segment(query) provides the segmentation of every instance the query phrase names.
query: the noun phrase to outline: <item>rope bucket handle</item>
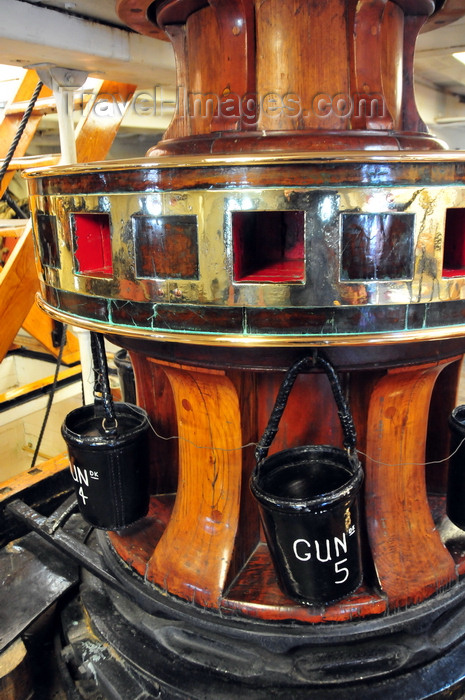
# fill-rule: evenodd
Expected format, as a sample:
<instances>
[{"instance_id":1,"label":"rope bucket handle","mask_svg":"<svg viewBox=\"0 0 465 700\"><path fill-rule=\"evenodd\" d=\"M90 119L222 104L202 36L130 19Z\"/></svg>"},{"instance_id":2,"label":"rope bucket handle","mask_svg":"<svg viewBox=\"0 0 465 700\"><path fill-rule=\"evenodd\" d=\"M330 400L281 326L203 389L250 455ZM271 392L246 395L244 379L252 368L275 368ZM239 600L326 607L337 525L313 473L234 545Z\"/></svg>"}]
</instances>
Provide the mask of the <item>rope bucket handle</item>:
<instances>
[{"instance_id":1,"label":"rope bucket handle","mask_svg":"<svg viewBox=\"0 0 465 700\"><path fill-rule=\"evenodd\" d=\"M268 451L279 428L279 424L288 400L291 390L299 373L319 367L324 370L329 381L336 404L339 417L344 436L343 444L350 457L354 457L356 441L356 432L351 413L343 394L339 378L334 367L321 351L316 350L313 355L299 360L288 370L279 390L276 400L267 425L255 451L255 457L258 465L267 457Z\"/></svg>"},{"instance_id":2,"label":"rope bucket handle","mask_svg":"<svg viewBox=\"0 0 465 700\"><path fill-rule=\"evenodd\" d=\"M96 406L103 406L104 414L102 422L102 427L105 433L114 435L117 431L118 423L115 412L113 400L111 393L108 374L108 368L104 345L104 339L101 334L91 331L90 333L94 375L94 402Z\"/></svg>"}]
</instances>

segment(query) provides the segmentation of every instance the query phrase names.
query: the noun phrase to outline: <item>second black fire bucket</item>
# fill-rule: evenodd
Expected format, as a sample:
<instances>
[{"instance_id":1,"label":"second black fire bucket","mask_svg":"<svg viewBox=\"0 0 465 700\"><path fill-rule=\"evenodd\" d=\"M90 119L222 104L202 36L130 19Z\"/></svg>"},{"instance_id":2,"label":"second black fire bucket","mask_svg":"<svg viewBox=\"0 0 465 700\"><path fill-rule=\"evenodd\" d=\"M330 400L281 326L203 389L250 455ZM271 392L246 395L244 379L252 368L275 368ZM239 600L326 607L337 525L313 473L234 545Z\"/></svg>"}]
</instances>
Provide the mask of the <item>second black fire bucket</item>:
<instances>
[{"instance_id":1,"label":"second black fire bucket","mask_svg":"<svg viewBox=\"0 0 465 700\"><path fill-rule=\"evenodd\" d=\"M363 471L355 450L355 430L334 369L323 355L319 354L314 357L301 359L289 370L282 385L267 427L256 451L257 464L251 478L251 490L258 502L262 522L279 583L284 593L303 604L328 604L349 595L360 586L362 579L360 520L358 497L363 480ZM315 365L324 369L330 381L344 432L344 449L326 445L309 445L283 450L268 457L267 453L276 432L291 389L298 373L309 369Z\"/></svg>"},{"instance_id":2,"label":"second black fire bucket","mask_svg":"<svg viewBox=\"0 0 465 700\"><path fill-rule=\"evenodd\" d=\"M67 415L62 427L62 433L68 448L71 474L74 481L79 508L85 520L95 527L107 530L117 530L127 526L146 515L149 504L149 468L148 441L149 421L146 413L139 407L124 403L113 406L118 430L112 433L105 431L105 413L99 405L88 405L75 409Z\"/></svg>"},{"instance_id":3,"label":"second black fire bucket","mask_svg":"<svg viewBox=\"0 0 465 700\"><path fill-rule=\"evenodd\" d=\"M95 527L107 530L118 530L133 523L146 515L150 500L148 438L150 425L147 413L141 408L126 402L114 403L111 395L103 336L90 332L94 374L94 403L77 408L67 415L62 426L62 434L68 448L71 475L73 479L79 508L85 520Z\"/></svg>"},{"instance_id":4,"label":"second black fire bucket","mask_svg":"<svg viewBox=\"0 0 465 700\"><path fill-rule=\"evenodd\" d=\"M124 349L116 352L114 356L114 361L117 371L118 377L120 384L123 401L128 403L135 404L136 400L136 394L134 372L129 354Z\"/></svg>"},{"instance_id":5,"label":"second black fire bucket","mask_svg":"<svg viewBox=\"0 0 465 700\"><path fill-rule=\"evenodd\" d=\"M449 460L448 482L447 489L447 514L451 521L458 527L465 531L465 442L462 444L465 438L465 404L455 408L452 412L449 418L449 426L451 433L451 456Z\"/></svg>"}]
</instances>

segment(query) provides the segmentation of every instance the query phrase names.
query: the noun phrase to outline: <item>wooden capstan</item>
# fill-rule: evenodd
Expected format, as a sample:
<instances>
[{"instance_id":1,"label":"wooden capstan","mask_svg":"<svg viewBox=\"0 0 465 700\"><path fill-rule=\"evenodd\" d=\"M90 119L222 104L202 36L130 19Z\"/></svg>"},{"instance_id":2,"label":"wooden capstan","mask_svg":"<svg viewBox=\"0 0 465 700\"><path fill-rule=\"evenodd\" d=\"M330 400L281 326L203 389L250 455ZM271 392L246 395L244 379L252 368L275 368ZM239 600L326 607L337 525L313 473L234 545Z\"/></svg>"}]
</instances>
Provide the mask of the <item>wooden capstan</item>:
<instances>
[{"instance_id":1,"label":"wooden capstan","mask_svg":"<svg viewBox=\"0 0 465 700\"><path fill-rule=\"evenodd\" d=\"M314 151L370 149L438 149L438 141L429 134L417 110L414 96L413 69L414 48L418 33L435 10L434 0L423 0L413 3L407 0L334 0L328 3L237 0L230 2L176 2L118 0L119 16L136 31L158 37L162 27L171 41L175 52L178 78L178 99L175 117L161 144L153 153L214 153Z\"/></svg>"},{"instance_id":2,"label":"wooden capstan","mask_svg":"<svg viewBox=\"0 0 465 700\"><path fill-rule=\"evenodd\" d=\"M292 647L289 624L342 622L347 643L357 620L374 643L364 678L379 678L388 666L394 676L414 667L416 655L405 652L417 633L400 643L389 635L415 618L437 620L445 600L459 601L463 585L465 538L459 533L451 539L445 526L444 498L449 444L447 418L453 406L465 340L465 159L462 153L449 153L427 130L414 105L413 59L416 36L437 8L432 0L293 1L271 0L119 0L119 16L135 30L159 37L163 29L175 48L178 76L178 100L172 125L147 159L129 163L103 163L30 172L29 182L41 268L42 305L53 317L101 331L130 352L135 372L138 401L148 412L155 430L152 448L152 495L149 515L132 532L113 532L100 540L110 559L125 564L156 600L169 598L196 627L199 608L228 635L227 616L253 636L252 623L282 624L282 648ZM358 447L364 467L363 530L364 581L353 594L330 606L301 606L280 591L247 484L254 464L253 447L266 425L284 370L315 347L323 347L342 376L358 432ZM341 432L325 379L315 372L299 377L272 450L313 443L340 444ZM356 682L359 659L349 671L327 671L326 682ZM425 644L424 663L434 663L441 651ZM308 670L309 686L322 677ZM310 627L299 627L310 646ZM391 643L404 650L393 659ZM462 643L458 633L449 645Z\"/></svg>"}]
</instances>

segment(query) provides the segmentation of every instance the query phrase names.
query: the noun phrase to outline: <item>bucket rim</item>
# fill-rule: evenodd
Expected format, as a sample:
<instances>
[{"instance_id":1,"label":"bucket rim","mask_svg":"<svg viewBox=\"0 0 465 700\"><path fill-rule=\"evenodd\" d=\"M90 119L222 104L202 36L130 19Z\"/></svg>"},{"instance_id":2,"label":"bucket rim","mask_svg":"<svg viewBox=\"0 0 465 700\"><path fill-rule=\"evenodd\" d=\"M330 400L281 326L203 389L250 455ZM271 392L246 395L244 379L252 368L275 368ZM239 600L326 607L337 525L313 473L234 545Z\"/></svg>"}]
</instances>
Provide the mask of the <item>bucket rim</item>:
<instances>
[{"instance_id":1,"label":"bucket rim","mask_svg":"<svg viewBox=\"0 0 465 700\"><path fill-rule=\"evenodd\" d=\"M356 496L364 480L364 473L360 460L355 452L350 457L345 450L334 446L326 445L313 445L285 449L266 457L256 464L250 478L250 489L257 500L263 505L274 510L296 512L311 512L320 511L333 506L337 503ZM260 485L260 476L263 476L263 467L288 455L295 455L300 453L303 457L309 453L335 455L343 458L348 468L348 481L336 489L321 494L313 498L297 498L277 496L265 491Z\"/></svg>"},{"instance_id":2,"label":"bucket rim","mask_svg":"<svg viewBox=\"0 0 465 700\"><path fill-rule=\"evenodd\" d=\"M114 403L115 415L118 418L125 416L129 418L133 418L135 422L134 426L116 435L100 436L86 436L81 433L75 431L69 424L75 418L83 420L90 417L106 419L104 410L94 404L88 404L75 408L67 414L62 424L61 429L62 435L66 442L71 441L75 444L91 448L95 446L127 444L137 439L145 431L149 429L150 424L147 412L141 407L125 402Z\"/></svg>"},{"instance_id":3,"label":"bucket rim","mask_svg":"<svg viewBox=\"0 0 465 700\"><path fill-rule=\"evenodd\" d=\"M451 413L449 417L449 423L452 427L456 427L465 430L465 405L459 405L454 408ZM459 418L462 413L463 419Z\"/></svg>"}]
</instances>

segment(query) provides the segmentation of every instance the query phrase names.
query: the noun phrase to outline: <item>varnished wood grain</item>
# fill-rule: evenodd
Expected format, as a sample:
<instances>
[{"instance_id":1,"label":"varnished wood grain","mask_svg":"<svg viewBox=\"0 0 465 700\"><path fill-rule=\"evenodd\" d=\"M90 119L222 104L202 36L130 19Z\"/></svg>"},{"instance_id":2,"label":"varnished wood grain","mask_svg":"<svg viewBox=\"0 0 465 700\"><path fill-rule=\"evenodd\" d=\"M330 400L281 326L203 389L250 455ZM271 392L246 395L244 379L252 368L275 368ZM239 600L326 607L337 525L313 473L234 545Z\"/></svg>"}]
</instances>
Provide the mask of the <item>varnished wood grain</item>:
<instances>
[{"instance_id":1,"label":"varnished wood grain","mask_svg":"<svg viewBox=\"0 0 465 700\"><path fill-rule=\"evenodd\" d=\"M189 17L186 24L187 40L186 48L189 59L187 63L188 79L186 90L188 97L192 95L195 99L189 99L187 106L189 113L189 133L198 134L227 130L241 130L240 101L254 86L254 66L253 45L250 40L253 35L253 16L250 12L249 3L238 0L223 0L201 9ZM230 95L238 96L239 100L229 113L227 100ZM210 95L213 101L196 109L194 102L199 99L203 103ZM209 66L208 74L198 68L202 66ZM186 57L180 57L180 61L184 62ZM244 15L248 9L248 18Z\"/></svg>"},{"instance_id":2,"label":"varnished wood grain","mask_svg":"<svg viewBox=\"0 0 465 700\"><path fill-rule=\"evenodd\" d=\"M168 378L161 368L141 353L131 352L130 356L134 371L138 404L148 412L153 428L161 438L152 431L150 435L151 447L150 451L151 465L151 492L155 494L175 493L177 487L178 479L179 445L176 412L172 390Z\"/></svg>"},{"instance_id":3,"label":"varnished wood grain","mask_svg":"<svg viewBox=\"0 0 465 700\"><path fill-rule=\"evenodd\" d=\"M425 26L424 31L430 31L444 26L459 19L464 13L464 8L462 0L445 0L445 2L440 4L438 9Z\"/></svg>"},{"instance_id":4,"label":"varnished wood grain","mask_svg":"<svg viewBox=\"0 0 465 700\"><path fill-rule=\"evenodd\" d=\"M51 178L46 171L42 177L29 181L32 193L42 195L93 194L101 192L144 192L158 189L174 191L192 188L201 189L224 186L270 187L274 186L297 187L340 186L341 182L358 187L390 186L394 181L398 187L405 186L411 187L461 185L465 184L465 161L461 155L440 152L432 155L422 153L418 159L409 158L401 159L397 153L393 159L387 153L385 160L378 155L375 160L365 153L351 154L347 162L341 157L333 159L327 155L309 154L308 160L303 162L290 158L288 163L272 159L266 163L225 163L203 165L194 159L182 160L176 164L166 164L162 161L151 164L146 160L124 163L120 161L108 162L108 170L102 172L102 164L92 164L81 169L77 166L63 174L58 168Z\"/></svg>"},{"instance_id":5,"label":"varnished wood grain","mask_svg":"<svg viewBox=\"0 0 465 700\"><path fill-rule=\"evenodd\" d=\"M34 260L34 251L30 225L18 241L0 274L0 313L2 320L2 332L0 336L0 362L7 353L17 333L35 300L35 296L39 289L39 282Z\"/></svg>"},{"instance_id":6,"label":"varnished wood grain","mask_svg":"<svg viewBox=\"0 0 465 700\"><path fill-rule=\"evenodd\" d=\"M302 375L298 377L290 395L281 421L279 430L270 449L269 454L292 447L310 444L326 444L342 446L342 431L337 415L336 407L326 375L314 373L309 375ZM259 424L259 436L263 433L274 405L284 375L275 371L259 375L257 380L259 395L258 408Z\"/></svg>"},{"instance_id":7,"label":"varnished wood grain","mask_svg":"<svg viewBox=\"0 0 465 700\"><path fill-rule=\"evenodd\" d=\"M147 515L123 534L109 531L108 536L116 553L141 576L145 577L147 565L170 519L174 500L173 496L152 496Z\"/></svg>"},{"instance_id":8,"label":"varnished wood grain","mask_svg":"<svg viewBox=\"0 0 465 700\"><path fill-rule=\"evenodd\" d=\"M186 369L164 366L172 388L177 412L179 436L179 481L176 499L171 519L147 566L147 578L174 594L208 607L216 607L222 594L233 551L239 517L241 478L241 447L242 441L238 398L233 385L221 371Z\"/></svg>"},{"instance_id":9,"label":"varnished wood grain","mask_svg":"<svg viewBox=\"0 0 465 700\"><path fill-rule=\"evenodd\" d=\"M391 129L393 125L393 118L388 109L388 101L392 103L392 99L387 100L384 91L382 68L382 53L383 45L380 39L383 26L383 21L387 0L361 0L356 6L354 25L354 54L353 77L355 92L367 96L367 101L371 95L378 95L383 97L385 115L375 114L372 118L368 102L365 109L359 115L356 110L352 119L354 127L358 129ZM384 76L388 81L389 88L400 85L394 76ZM389 41L400 41L395 32L389 36Z\"/></svg>"},{"instance_id":10,"label":"varnished wood grain","mask_svg":"<svg viewBox=\"0 0 465 700\"><path fill-rule=\"evenodd\" d=\"M34 303L35 295L39 289L37 272L35 266L30 222L28 223L13 250L0 274L0 314L2 318L3 328L0 338L0 361L4 357L20 327ZM22 113L13 111L3 116L0 126L0 157L5 157L13 141L22 118ZM30 69L25 74L13 99L13 103L29 102L39 80L37 73ZM33 137L42 115L34 112L29 119L14 154L17 158L24 155ZM5 175L0 186L0 197L4 193L14 174L13 170L9 170ZM40 97L47 97L51 95L51 91L45 86L40 90Z\"/></svg>"},{"instance_id":11,"label":"varnished wood grain","mask_svg":"<svg viewBox=\"0 0 465 700\"><path fill-rule=\"evenodd\" d=\"M286 2L277 0L256 3L257 31L257 94L262 97L262 102L258 128L266 131L313 129L329 131L348 128L350 109L344 110L346 116L342 117L332 111L318 110L315 99L319 95L326 96L322 99L331 101L335 95L346 95L350 94L346 15L347 1L337 0L330 3L312 2L305 0ZM282 104L285 95L294 95L299 101L299 115L292 109L288 109L289 102Z\"/></svg>"},{"instance_id":12,"label":"varnished wood grain","mask_svg":"<svg viewBox=\"0 0 465 700\"><path fill-rule=\"evenodd\" d=\"M415 40L420 30L424 25L424 17L420 16L405 17L404 33L403 66L404 64L403 81L402 118L402 129L406 131L426 131L426 126L418 111L415 98L414 71Z\"/></svg>"},{"instance_id":13,"label":"varnished wood grain","mask_svg":"<svg viewBox=\"0 0 465 700\"><path fill-rule=\"evenodd\" d=\"M414 148L420 134L426 135L427 129L418 117L413 94L413 50L418 32L435 9L434 2L411 3L387 0L334 0L330 3L316 0L293 0L289 2L253 0L179 0L155 1L149 5L147 0L119 0L118 9L120 17L139 32L149 34L164 28L172 41L178 70L177 82L186 97L164 139L150 154L272 150L286 153L293 147L311 150L369 148ZM192 95L203 97L210 95L216 103L229 95L237 100L237 108L226 114L219 109L214 113L200 115L186 114L185 108ZM251 113L244 115L244 106L248 103L247 95L257 104ZM433 148L441 148L441 142L432 138ZM372 110L372 98L380 103Z\"/></svg>"},{"instance_id":14,"label":"varnished wood grain","mask_svg":"<svg viewBox=\"0 0 465 700\"><path fill-rule=\"evenodd\" d=\"M426 467L426 473L428 492L433 494L444 495L446 491L447 483L448 463L447 458L450 453L450 431L448 421L451 412L459 404L458 389L461 375L462 359L458 358L445 366L435 384L431 399L430 409L428 419L428 427L426 449L426 463L433 462Z\"/></svg>"},{"instance_id":15,"label":"varnished wood grain","mask_svg":"<svg viewBox=\"0 0 465 700\"><path fill-rule=\"evenodd\" d=\"M238 449L246 441L257 439L267 419L279 384L280 374L269 370L259 377L246 376L237 360L235 370L197 366L195 356L190 365L176 366L166 358L150 364L134 354L139 401L147 407L157 426L181 437L177 454L161 448L153 486L162 490L175 470L178 475L173 509L162 498L152 499L151 511L137 533L110 536L117 552L135 570L168 593L200 605L225 612L278 621L333 622L380 614L422 601L455 581L455 561L441 542L428 500L424 464L430 399L436 379L447 362L422 366L414 357L413 367L368 371L348 381L363 448L367 453L365 507L368 535L364 541L366 578L358 592L331 607L314 610L295 605L280 593L265 543L258 545L257 511L244 489L253 460ZM434 8L434 3L379 0L317 2L262 0L159 0L149 6L148 0L120 0L119 10L138 30L150 33L156 17L173 39L181 85L188 91L220 97L255 89L261 98L268 93L296 94L307 111L318 91L328 95L333 109L325 116L260 110L257 128L217 113L209 116L178 114L155 154L236 153L419 148L438 148L438 142L428 134L415 109L413 90L413 49L420 26ZM438 184L465 180L464 165L445 163L438 183L438 169L421 162L359 164L354 179L353 168L331 162L326 168L317 158L313 165L292 163L206 168L139 169L136 174L93 172L40 183L43 190L101 192L111 178L120 191L196 188L206 186L328 185L338 183L374 186ZM274 450L299 442L339 442L340 428L324 378L311 376L300 379ZM280 310L255 308L240 318L254 332L261 328L304 333L322 328L329 318L343 335L363 326L367 318L363 309L320 309L311 316ZM385 108L382 114L337 116L332 101L337 94L352 99L353 93L381 95ZM192 305L177 305L175 309L157 304L157 320L163 328L197 331L200 325ZM434 328L453 319L460 325L462 310L450 304L451 319L438 318L437 307L411 304L406 313L415 331L424 327L426 313L432 314ZM112 308L112 322L132 324L155 310L126 299ZM406 315L386 306L370 314L370 330L377 331L383 317L393 333L405 330ZM201 324L210 333L232 317L226 308L214 318L201 309ZM56 291L59 307L80 305L83 299ZM97 319L108 321L94 296L92 310ZM369 558L373 559L377 577L371 575Z\"/></svg>"},{"instance_id":16,"label":"varnished wood grain","mask_svg":"<svg viewBox=\"0 0 465 700\"><path fill-rule=\"evenodd\" d=\"M183 86L188 85L187 45L186 26L174 24L166 29L175 53L176 59L176 67L177 81L178 85ZM169 141L181 138L190 131L189 118L187 112L183 90L182 89L177 97L177 108L174 113L172 120L165 133L164 138Z\"/></svg>"},{"instance_id":17,"label":"varnished wood grain","mask_svg":"<svg viewBox=\"0 0 465 700\"><path fill-rule=\"evenodd\" d=\"M257 378L256 373L236 370L229 370L225 373L234 386L238 397L242 440L244 447L240 450L242 474L241 473L239 516L237 531L233 552L225 583L226 587L238 576L259 542L261 532L258 511L249 486L250 477L255 464L255 448L257 432L258 412L258 405Z\"/></svg>"},{"instance_id":18,"label":"varnished wood grain","mask_svg":"<svg viewBox=\"0 0 465 700\"><path fill-rule=\"evenodd\" d=\"M377 383L371 395L367 429L365 499L367 524L372 554L382 590L387 594L390 608L395 609L419 602L454 582L456 577L454 562L442 543L433 521L427 498L424 467L427 420L431 394L436 379L443 367L439 364L412 369L391 370Z\"/></svg>"},{"instance_id":19,"label":"varnished wood grain","mask_svg":"<svg viewBox=\"0 0 465 700\"><path fill-rule=\"evenodd\" d=\"M136 87L135 85L118 83L111 81L102 81L98 91L94 98L94 102L90 101L86 113L76 129L76 149L78 162L88 162L104 159L108 152L113 142L122 120L129 106ZM103 119L92 107L96 100L106 99L113 108L108 110L108 114Z\"/></svg>"}]
</instances>

